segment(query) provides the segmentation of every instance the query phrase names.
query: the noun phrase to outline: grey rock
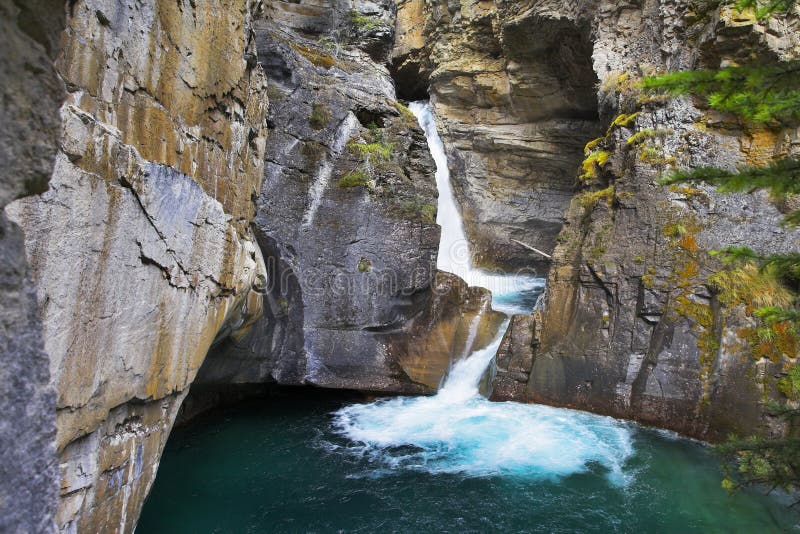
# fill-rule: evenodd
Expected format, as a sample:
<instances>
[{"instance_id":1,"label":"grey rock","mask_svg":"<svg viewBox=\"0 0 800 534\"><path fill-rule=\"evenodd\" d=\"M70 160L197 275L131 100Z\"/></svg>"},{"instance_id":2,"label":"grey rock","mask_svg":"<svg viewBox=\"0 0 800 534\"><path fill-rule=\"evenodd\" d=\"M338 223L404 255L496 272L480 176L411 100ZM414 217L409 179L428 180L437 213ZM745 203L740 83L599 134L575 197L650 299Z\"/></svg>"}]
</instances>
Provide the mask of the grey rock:
<instances>
[{"instance_id":1,"label":"grey rock","mask_svg":"<svg viewBox=\"0 0 800 534\"><path fill-rule=\"evenodd\" d=\"M392 81L386 68L374 61L371 41L356 40L337 48L330 43L336 33L333 6L314 19L313 32L298 33L296 17L272 14L257 23L256 38L259 59L270 81L270 141L266 154L265 177L254 227L270 272L264 316L241 338L225 340L213 349L197 379L208 384L273 382L401 393L427 393L434 390L449 364L449 358L431 357L431 362L420 362L418 347L405 343L413 330L420 339L441 328L454 340L460 335L451 329L450 314L436 313L443 299L437 292L435 264L440 231L435 221L436 197L434 165L423 134L412 115L396 100ZM461 298L464 288L445 298L468 319L484 312L483 300ZM387 6L362 4L356 7L376 20L394 20ZM347 186L346 179L358 174L363 182ZM487 316L485 329L498 326ZM373 152L360 152L359 147L373 146ZM374 152L381 145L387 154Z\"/></svg>"},{"instance_id":2,"label":"grey rock","mask_svg":"<svg viewBox=\"0 0 800 534\"><path fill-rule=\"evenodd\" d=\"M58 476L55 453L55 391L50 382L48 358L43 349L43 342L34 289L25 256L23 231L2 210L12 200L46 191L57 148L59 133L58 108L66 95L52 63L54 38L63 26L63 2L53 1L21 3L4 0L0 2L0 30L4 36L0 56L0 83L2 94L0 109L0 211L0 374L0 532L26 534L52 532L58 492Z\"/></svg>"},{"instance_id":3,"label":"grey rock","mask_svg":"<svg viewBox=\"0 0 800 534\"><path fill-rule=\"evenodd\" d=\"M707 278L723 266L707 252L731 245L745 245L763 253L798 251L800 232L780 228L781 213L762 193L750 195L721 195L708 188L670 189L656 182L671 160L681 168L709 165L732 168L743 163L758 164L782 150L782 137L758 137L684 98L665 102L644 104L632 125L614 129L602 148L611 152L610 162L590 189L614 185L612 203L599 202L587 209L576 199L570 207L550 273L541 336L527 390L528 398L536 402L570 406L637 420L712 441L726 438L730 434L781 433L780 425L764 413L763 398L781 398L774 382L785 362L792 362L796 354L775 355L775 361L754 358L747 332L757 324L742 303L722 303ZM718 67L731 47L724 17L701 23L684 19L681 2L661 1L658 6L601 6L597 19L598 37L595 43L595 69L612 64L617 71L635 73L642 60L666 68ZM615 113L630 112L633 98L616 73L598 71L606 109ZM664 163L648 161L625 142L635 130L659 130L660 139L649 144ZM740 45L775 61L768 40L753 37L760 29L752 24L736 32L743 40ZM647 35L651 30L658 34L659 50L648 43L627 44L628 35ZM694 43L686 42L684 31L704 36ZM658 20L657 27L642 24L644 20ZM692 24L708 24L702 30Z\"/></svg>"}]
</instances>

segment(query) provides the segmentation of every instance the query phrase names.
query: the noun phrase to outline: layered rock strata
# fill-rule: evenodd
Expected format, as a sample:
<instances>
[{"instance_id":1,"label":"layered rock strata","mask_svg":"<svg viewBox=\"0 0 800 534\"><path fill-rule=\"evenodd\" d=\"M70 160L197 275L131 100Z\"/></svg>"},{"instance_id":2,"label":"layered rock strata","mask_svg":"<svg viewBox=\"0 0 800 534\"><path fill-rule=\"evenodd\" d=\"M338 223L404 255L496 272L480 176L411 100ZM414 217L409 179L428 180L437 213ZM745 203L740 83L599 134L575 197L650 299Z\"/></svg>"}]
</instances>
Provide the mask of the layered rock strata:
<instances>
[{"instance_id":1,"label":"layered rock strata","mask_svg":"<svg viewBox=\"0 0 800 534\"><path fill-rule=\"evenodd\" d=\"M736 294L714 282L723 265L707 252L730 245L748 246L763 254L798 251L800 232L782 227L780 208L763 195L721 195L705 187L666 187L657 182L670 169L710 165L731 168L744 164L759 164L796 150L796 132L752 127L702 108L700 101L653 99L639 93L635 78L664 69L717 68L746 48L768 62L797 54L795 20L774 19L767 30L751 18L727 11L699 13L683 2L648 2L642 3L597 3L582 14L595 27L593 61L599 80L598 102L611 127L587 151L587 157L602 156L585 166L583 190L572 200L554 257L540 333L532 345L512 342L498 360L513 358L531 369L524 393L517 373L498 374L505 379L514 378L514 398L579 408L634 419L709 440L725 439L729 434L780 433L782 426L765 414L764 400L782 398L776 383L797 356L797 340L779 331L768 348L753 336L760 326L751 313L758 295Z\"/></svg>"},{"instance_id":2,"label":"layered rock strata","mask_svg":"<svg viewBox=\"0 0 800 534\"><path fill-rule=\"evenodd\" d=\"M69 3L56 66L69 91L58 115L61 139L48 192L12 203L6 213L26 232L25 246L37 297L52 382L56 389L57 446L62 495L55 520L64 532L132 532L178 408L215 337L248 324L248 317L259 314L267 272L249 226L263 175L267 101L263 71L255 64L250 32L253 5L243 0L204 2L86 0Z\"/></svg>"}]
</instances>

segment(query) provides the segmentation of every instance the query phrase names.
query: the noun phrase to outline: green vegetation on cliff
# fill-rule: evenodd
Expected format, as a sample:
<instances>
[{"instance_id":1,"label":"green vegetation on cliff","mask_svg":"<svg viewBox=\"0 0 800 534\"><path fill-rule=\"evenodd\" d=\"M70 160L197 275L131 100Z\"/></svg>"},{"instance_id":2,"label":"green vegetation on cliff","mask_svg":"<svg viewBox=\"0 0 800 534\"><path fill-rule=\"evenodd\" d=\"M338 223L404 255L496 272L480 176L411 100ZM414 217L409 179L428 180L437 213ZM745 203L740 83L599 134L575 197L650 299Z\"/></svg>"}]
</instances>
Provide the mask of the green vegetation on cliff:
<instances>
[{"instance_id":1,"label":"green vegetation on cliff","mask_svg":"<svg viewBox=\"0 0 800 534\"><path fill-rule=\"evenodd\" d=\"M786 398L785 403L769 405L773 414L791 421L800 415L800 368L796 364L800 334L800 253L762 255L743 247L730 247L718 253L728 265L728 270L719 273L709 280L718 292L721 303L726 298L745 303L749 312L761 322L759 327L743 334L752 348L753 357L785 362L786 372L776 385ZM691 95L704 98L711 109L733 114L745 123L774 130L797 127L800 122L800 61L788 61L770 65L750 64L730 66L717 70L675 72L642 80L642 87L649 92L671 95ZM753 437L742 439L735 437L717 448L724 458L727 477L722 485L732 490L746 484L762 484L794 490L800 488L800 438L793 428L787 436L780 439ZM775 201L789 206L800 192L800 159L791 156L773 161L764 166L746 166L733 171L707 167L675 172L663 180L664 184L703 183L714 185L722 192L748 192L765 189ZM777 12L788 12L794 8L794 0L740 0L736 2L712 2L712 8L729 3L739 10L749 10L759 19ZM789 209L784 224L800 225L800 209Z\"/></svg>"}]
</instances>

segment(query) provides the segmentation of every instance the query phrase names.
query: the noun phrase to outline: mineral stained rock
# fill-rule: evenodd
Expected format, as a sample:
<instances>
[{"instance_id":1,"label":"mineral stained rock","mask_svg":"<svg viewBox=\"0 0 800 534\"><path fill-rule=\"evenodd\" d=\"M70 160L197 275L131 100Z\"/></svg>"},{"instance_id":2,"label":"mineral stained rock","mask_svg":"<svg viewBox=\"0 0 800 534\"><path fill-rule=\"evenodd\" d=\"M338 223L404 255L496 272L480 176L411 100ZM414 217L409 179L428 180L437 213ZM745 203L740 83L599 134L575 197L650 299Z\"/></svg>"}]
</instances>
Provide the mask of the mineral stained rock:
<instances>
[{"instance_id":1,"label":"mineral stained rock","mask_svg":"<svg viewBox=\"0 0 800 534\"><path fill-rule=\"evenodd\" d=\"M69 3L56 66L68 89L63 105L47 119L56 121L61 139L48 191L13 202L6 213L26 233L25 246L38 304L51 378L56 390L57 447L61 497L56 517L57 528L66 532L131 532L157 468L160 454L182 400L216 335L258 313L266 270L249 226L263 175L267 101L263 71L251 60L250 28L253 4L243 0L203 2L87 0Z\"/></svg>"}]
</instances>

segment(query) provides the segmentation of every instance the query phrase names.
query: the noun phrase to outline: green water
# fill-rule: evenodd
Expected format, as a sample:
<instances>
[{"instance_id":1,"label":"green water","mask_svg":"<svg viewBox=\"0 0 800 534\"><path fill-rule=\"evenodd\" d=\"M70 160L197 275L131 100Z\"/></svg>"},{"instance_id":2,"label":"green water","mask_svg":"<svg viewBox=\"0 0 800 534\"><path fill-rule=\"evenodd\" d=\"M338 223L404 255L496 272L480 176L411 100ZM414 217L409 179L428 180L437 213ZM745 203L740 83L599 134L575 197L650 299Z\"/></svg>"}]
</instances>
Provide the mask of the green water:
<instances>
[{"instance_id":1,"label":"green water","mask_svg":"<svg viewBox=\"0 0 800 534\"><path fill-rule=\"evenodd\" d=\"M730 497L721 488L717 462L704 446L630 425L633 452L625 463L626 485L612 484L601 466L589 465L585 471L558 478L499 475L472 476L455 473L434 474L408 469L390 470L372 456L353 454L347 439L335 432L332 413L343 405L343 400L326 397L302 398L293 397L247 403L205 417L172 432L152 492L146 503L136 533L395 532L496 532L765 533L790 531L797 518L782 503L751 491Z\"/></svg>"}]
</instances>

